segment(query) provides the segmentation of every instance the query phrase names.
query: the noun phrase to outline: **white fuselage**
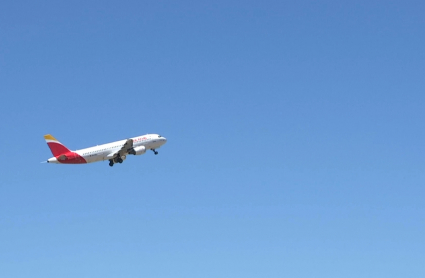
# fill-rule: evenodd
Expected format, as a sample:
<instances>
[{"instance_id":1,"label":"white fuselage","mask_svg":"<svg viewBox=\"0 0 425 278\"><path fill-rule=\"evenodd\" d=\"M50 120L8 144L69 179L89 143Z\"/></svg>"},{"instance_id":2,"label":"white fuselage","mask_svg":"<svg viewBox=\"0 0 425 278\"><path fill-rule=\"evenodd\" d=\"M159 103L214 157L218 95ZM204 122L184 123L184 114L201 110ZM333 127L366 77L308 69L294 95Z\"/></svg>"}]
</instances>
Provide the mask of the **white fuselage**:
<instances>
[{"instance_id":1,"label":"white fuselage","mask_svg":"<svg viewBox=\"0 0 425 278\"><path fill-rule=\"evenodd\" d=\"M75 152L83 157L88 163L111 159L107 156L118 151L121 149L127 140L121 140L114 142L105 144L79 150L75 151ZM133 147L145 146L146 150L156 149L166 143L166 139L163 137L161 137L157 134L150 134L129 138L133 140Z\"/></svg>"}]
</instances>

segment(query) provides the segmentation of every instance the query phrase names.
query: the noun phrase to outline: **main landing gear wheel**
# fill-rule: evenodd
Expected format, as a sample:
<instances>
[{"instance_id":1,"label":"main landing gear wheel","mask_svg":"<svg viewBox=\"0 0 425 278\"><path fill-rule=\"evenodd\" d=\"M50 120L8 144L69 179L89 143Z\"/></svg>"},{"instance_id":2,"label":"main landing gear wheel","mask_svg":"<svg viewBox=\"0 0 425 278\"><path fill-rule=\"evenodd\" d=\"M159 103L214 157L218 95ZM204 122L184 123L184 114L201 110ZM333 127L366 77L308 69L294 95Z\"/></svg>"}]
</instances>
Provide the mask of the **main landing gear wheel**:
<instances>
[{"instance_id":1,"label":"main landing gear wheel","mask_svg":"<svg viewBox=\"0 0 425 278\"><path fill-rule=\"evenodd\" d=\"M158 153L155 149L151 149L154 153L156 156Z\"/></svg>"},{"instance_id":2,"label":"main landing gear wheel","mask_svg":"<svg viewBox=\"0 0 425 278\"><path fill-rule=\"evenodd\" d=\"M115 157L116 158L112 160L113 162L118 163L122 163L123 161L123 160L119 154Z\"/></svg>"},{"instance_id":3,"label":"main landing gear wheel","mask_svg":"<svg viewBox=\"0 0 425 278\"><path fill-rule=\"evenodd\" d=\"M115 163L111 160L109 160L110 162L109 161L109 166L111 166L111 168L114 164Z\"/></svg>"}]
</instances>

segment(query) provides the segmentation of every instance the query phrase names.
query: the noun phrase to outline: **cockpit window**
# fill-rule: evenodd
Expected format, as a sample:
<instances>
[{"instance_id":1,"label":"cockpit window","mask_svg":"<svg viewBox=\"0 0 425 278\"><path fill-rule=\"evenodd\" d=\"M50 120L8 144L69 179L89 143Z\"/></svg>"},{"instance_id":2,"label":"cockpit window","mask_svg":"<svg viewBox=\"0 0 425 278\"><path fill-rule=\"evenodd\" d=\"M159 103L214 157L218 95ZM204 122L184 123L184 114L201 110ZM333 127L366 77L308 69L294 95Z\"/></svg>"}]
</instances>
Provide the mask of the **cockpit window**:
<instances>
[{"instance_id":1,"label":"cockpit window","mask_svg":"<svg viewBox=\"0 0 425 278\"><path fill-rule=\"evenodd\" d=\"M158 135L158 138L161 138L161 135Z\"/></svg>"}]
</instances>

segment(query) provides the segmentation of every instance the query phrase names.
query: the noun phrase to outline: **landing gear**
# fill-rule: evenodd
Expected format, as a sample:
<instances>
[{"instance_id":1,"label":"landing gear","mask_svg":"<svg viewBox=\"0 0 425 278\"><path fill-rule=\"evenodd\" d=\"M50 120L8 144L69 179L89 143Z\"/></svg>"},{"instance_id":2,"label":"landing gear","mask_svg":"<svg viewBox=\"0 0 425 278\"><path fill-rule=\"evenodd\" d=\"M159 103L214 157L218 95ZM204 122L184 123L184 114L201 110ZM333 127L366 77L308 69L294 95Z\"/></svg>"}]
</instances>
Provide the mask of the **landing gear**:
<instances>
[{"instance_id":1,"label":"landing gear","mask_svg":"<svg viewBox=\"0 0 425 278\"><path fill-rule=\"evenodd\" d=\"M154 153L156 156L158 153L155 149L151 149Z\"/></svg>"},{"instance_id":2,"label":"landing gear","mask_svg":"<svg viewBox=\"0 0 425 278\"><path fill-rule=\"evenodd\" d=\"M109 162L109 166L111 166L111 168L114 164L115 163L122 163L123 161L123 159L119 156L113 159L110 159Z\"/></svg>"}]
</instances>

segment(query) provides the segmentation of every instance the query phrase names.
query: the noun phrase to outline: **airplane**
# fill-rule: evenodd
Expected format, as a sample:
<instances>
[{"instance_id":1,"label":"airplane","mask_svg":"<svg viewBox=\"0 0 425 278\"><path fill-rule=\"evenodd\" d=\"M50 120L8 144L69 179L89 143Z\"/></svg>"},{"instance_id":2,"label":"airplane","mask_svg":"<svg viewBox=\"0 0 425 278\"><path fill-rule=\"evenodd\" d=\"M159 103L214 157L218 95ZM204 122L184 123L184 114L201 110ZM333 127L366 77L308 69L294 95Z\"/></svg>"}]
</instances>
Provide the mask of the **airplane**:
<instances>
[{"instance_id":1,"label":"airplane","mask_svg":"<svg viewBox=\"0 0 425 278\"><path fill-rule=\"evenodd\" d=\"M116 163L122 163L129 154L134 155L141 155L147 152L145 150L152 150L156 156L159 153L155 150L159 148L167 142L167 139L158 134L149 134L135 137L101 145L73 151L70 150L51 135L47 133L44 137L54 157L48 159L46 163L67 164L83 164L101 161L108 160L111 167Z\"/></svg>"}]
</instances>

